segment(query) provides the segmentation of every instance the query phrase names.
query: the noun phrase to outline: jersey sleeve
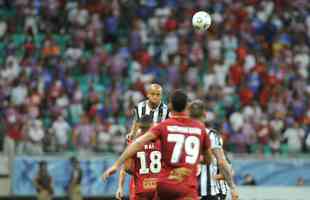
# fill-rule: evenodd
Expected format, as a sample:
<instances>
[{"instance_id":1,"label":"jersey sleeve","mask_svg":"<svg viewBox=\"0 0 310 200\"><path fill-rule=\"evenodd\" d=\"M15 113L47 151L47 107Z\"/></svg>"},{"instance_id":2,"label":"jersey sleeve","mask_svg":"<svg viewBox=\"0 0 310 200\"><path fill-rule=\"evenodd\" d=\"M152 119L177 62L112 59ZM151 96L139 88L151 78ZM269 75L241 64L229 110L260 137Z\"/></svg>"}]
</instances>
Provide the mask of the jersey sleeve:
<instances>
[{"instance_id":1,"label":"jersey sleeve","mask_svg":"<svg viewBox=\"0 0 310 200\"><path fill-rule=\"evenodd\" d=\"M202 134L204 135L205 141L204 139L204 144L205 150L209 149L211 145L209 135L207 134L205 129L202 129Z\"/></svg>"},{"instance_id":2,"label":"jersey sleeve","mask_svg":"<svg viewBox=\"0 0 310 200\"><path fill-rule=\"evenodd\" d=\"M138 108L139 107L135 106L133 112L133 121L136 122L139 118L138 112Z\"/></svg>"},{"instance_id":3,"label":"jersey sleeve","mask_svg":"<svg viewBox=\"0 0 310 200\"><path fill-rule=\"evenodd\" d=\"M218 148L222 148L222 144L221 139L217 132L214 130L209 130L209 134L207 135L209 135L210 143L210 148L213 149Z\"/></svg>"},{"instance_id":4,"label":"jersey sleeve","mask_svg":"<svg viewBox=\"0 0 310 200\"><path fill-rule=\"evenodd\" d=\"M164 132L163 129L164 131L164 125L161 123L158 124L154 126L150 129L150 132L156 135L157 137L158 138L162 136Z\"/></svg>"},{"instance_id":5,"label":"jersey sleeve","mask_svg":"<svg viewBox=\"0 0 310 200\"><path fill-rule=\"evenodd\" d=\"M167 107L167 112L165 118L166 119L168 119L170 116L170 111Z\"/></svg>"}]
</instances>

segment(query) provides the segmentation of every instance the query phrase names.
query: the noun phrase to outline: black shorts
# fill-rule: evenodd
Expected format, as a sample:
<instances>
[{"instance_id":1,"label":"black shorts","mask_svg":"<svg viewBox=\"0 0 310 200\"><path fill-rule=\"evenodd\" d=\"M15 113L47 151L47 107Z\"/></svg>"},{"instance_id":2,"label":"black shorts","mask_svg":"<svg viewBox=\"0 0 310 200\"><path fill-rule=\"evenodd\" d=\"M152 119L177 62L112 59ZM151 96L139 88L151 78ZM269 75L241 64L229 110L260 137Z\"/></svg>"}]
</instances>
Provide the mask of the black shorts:
<instances>
[{"instance_id":1,"label":"black shorts","mask_svg":"<svg viewBox=\"0 0 310 200\"><path fill-rule=\"evenodd\" d=\"M225 200L226 199L226 195L222 194L217 194L219 195L213 195L201 196L201 200Z\"/></svg>"}]
</instances>

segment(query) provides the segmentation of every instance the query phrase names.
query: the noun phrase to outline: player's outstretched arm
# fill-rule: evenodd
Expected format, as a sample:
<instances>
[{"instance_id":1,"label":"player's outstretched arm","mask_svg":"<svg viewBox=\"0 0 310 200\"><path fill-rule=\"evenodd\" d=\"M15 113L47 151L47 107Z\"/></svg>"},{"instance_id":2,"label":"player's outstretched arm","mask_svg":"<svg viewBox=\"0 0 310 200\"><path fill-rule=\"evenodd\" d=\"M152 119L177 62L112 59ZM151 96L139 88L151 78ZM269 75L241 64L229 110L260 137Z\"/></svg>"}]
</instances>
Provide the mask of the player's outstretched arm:
<instances>
[{"instance_id":1,"label":"player's outstretched arm","mask_svg":"<svg viewBox=\"0 0 310 200\"><path fill-rule=\"evenodd\" d=\"M138 128L137 124L138 114L138 110L137 106L136 106L133 112L134 114L134 116L132 124L130 131L126 136L127 139L132 140L135 136Z\"/></svg>"},{"instance_id":2,"label":"player's outstretched arm","mask_svg":"<svg viewBox=\"0 0 310 200\"><path fill-rule=\"evenodd\" d=\"M211 150L213 154L216 158L219 166L220 173L224 176L224 178L231 190L233 200L237 200L238 199L238 195L235 184L233 180L233 172L229 164L225 158L225 156L222 148L215 148Z\"/></svg>"},{"instance_id":3,"label":"player's outstretched arm","mask_svg":"<svg viewBox=\"0 0 310 200\"><path fill-rule=\"evenodd\" d=\"M122 167L120 171L118 182L118 188L116 194L116 199L121 200L124 196L124 186L126 173L124 167Z\"/></svg>"},{"instance_id":4,"label":"player's outstretched arm","mask_svg":"<svg viewBox=\"0 0 310 200\"><path fill-rule=\"evenodd\" d=\"M147 132L147 133L138 138L126 148L124 152L121 155L109 169L105 171L102 177L103 180L105 180L110 176L114 174L120 167L124 162L124 161L133 156L140 150L143 149L144 145L149 142L156 139L157 137L157 135L151 132Z\"/></svg>"}]
</instances>

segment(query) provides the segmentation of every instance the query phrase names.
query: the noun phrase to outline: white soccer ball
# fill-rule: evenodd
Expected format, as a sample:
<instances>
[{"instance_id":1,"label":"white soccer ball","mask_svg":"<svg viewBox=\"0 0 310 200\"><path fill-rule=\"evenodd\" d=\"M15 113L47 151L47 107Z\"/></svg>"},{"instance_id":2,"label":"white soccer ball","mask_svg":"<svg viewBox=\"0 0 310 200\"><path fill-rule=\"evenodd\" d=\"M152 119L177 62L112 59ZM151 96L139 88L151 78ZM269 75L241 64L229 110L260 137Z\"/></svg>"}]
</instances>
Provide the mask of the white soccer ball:
<instances>
[{"instance_id":1,"label":"white soccer ball","mask_svg":"<svg viewBox=\"0 0 310 200\"><path fill-rule=\"evenodd\" d=\"M211 17L207 12L203 11L198 11L200 12L197 12L193 15L192 20L192 24L195 29L195 30L200 31L204 31L208 29L210 27L211 23Z\"/></svg>"}]
</instances>

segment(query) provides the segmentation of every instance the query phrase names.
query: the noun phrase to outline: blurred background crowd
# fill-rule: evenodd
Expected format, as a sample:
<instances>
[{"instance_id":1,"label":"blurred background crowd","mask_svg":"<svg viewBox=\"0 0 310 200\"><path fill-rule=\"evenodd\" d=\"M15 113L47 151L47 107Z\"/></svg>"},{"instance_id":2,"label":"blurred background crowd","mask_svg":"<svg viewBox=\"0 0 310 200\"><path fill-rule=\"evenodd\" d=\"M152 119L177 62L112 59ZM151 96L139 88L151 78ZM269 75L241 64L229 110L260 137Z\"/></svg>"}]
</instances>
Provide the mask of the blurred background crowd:
<instances>
[{"instance_id":1,"label":"blurred background crowd","mask_svg":"<svg viewBox=\"0 0 310 200\"><path fill-rule=\"evenodd\" d=\"M176 88L184 88L192 99L199 98L205 100L207 111L207 123L222 132L226 149L235 153L284 154L306 152L310 150L310 106L309 102L310 88L310 25L309 2L305 0L247 0L243 1L223 0L142 0L138 1L122 0L82 0L78 1L62 0L0 0L0 137L2 149L9 154L22 153L33 155L41 155L46 153L74 151L85 152L107 152L118 153L123 150L126 135L131 124L133 106L145 98L145 86L153 81L163 85L166 101L170 91ZM195 33L191 26L191 17L196 10L205 10L212 14L213 24L207 33Z\"/></svg>"}]
</instances>

